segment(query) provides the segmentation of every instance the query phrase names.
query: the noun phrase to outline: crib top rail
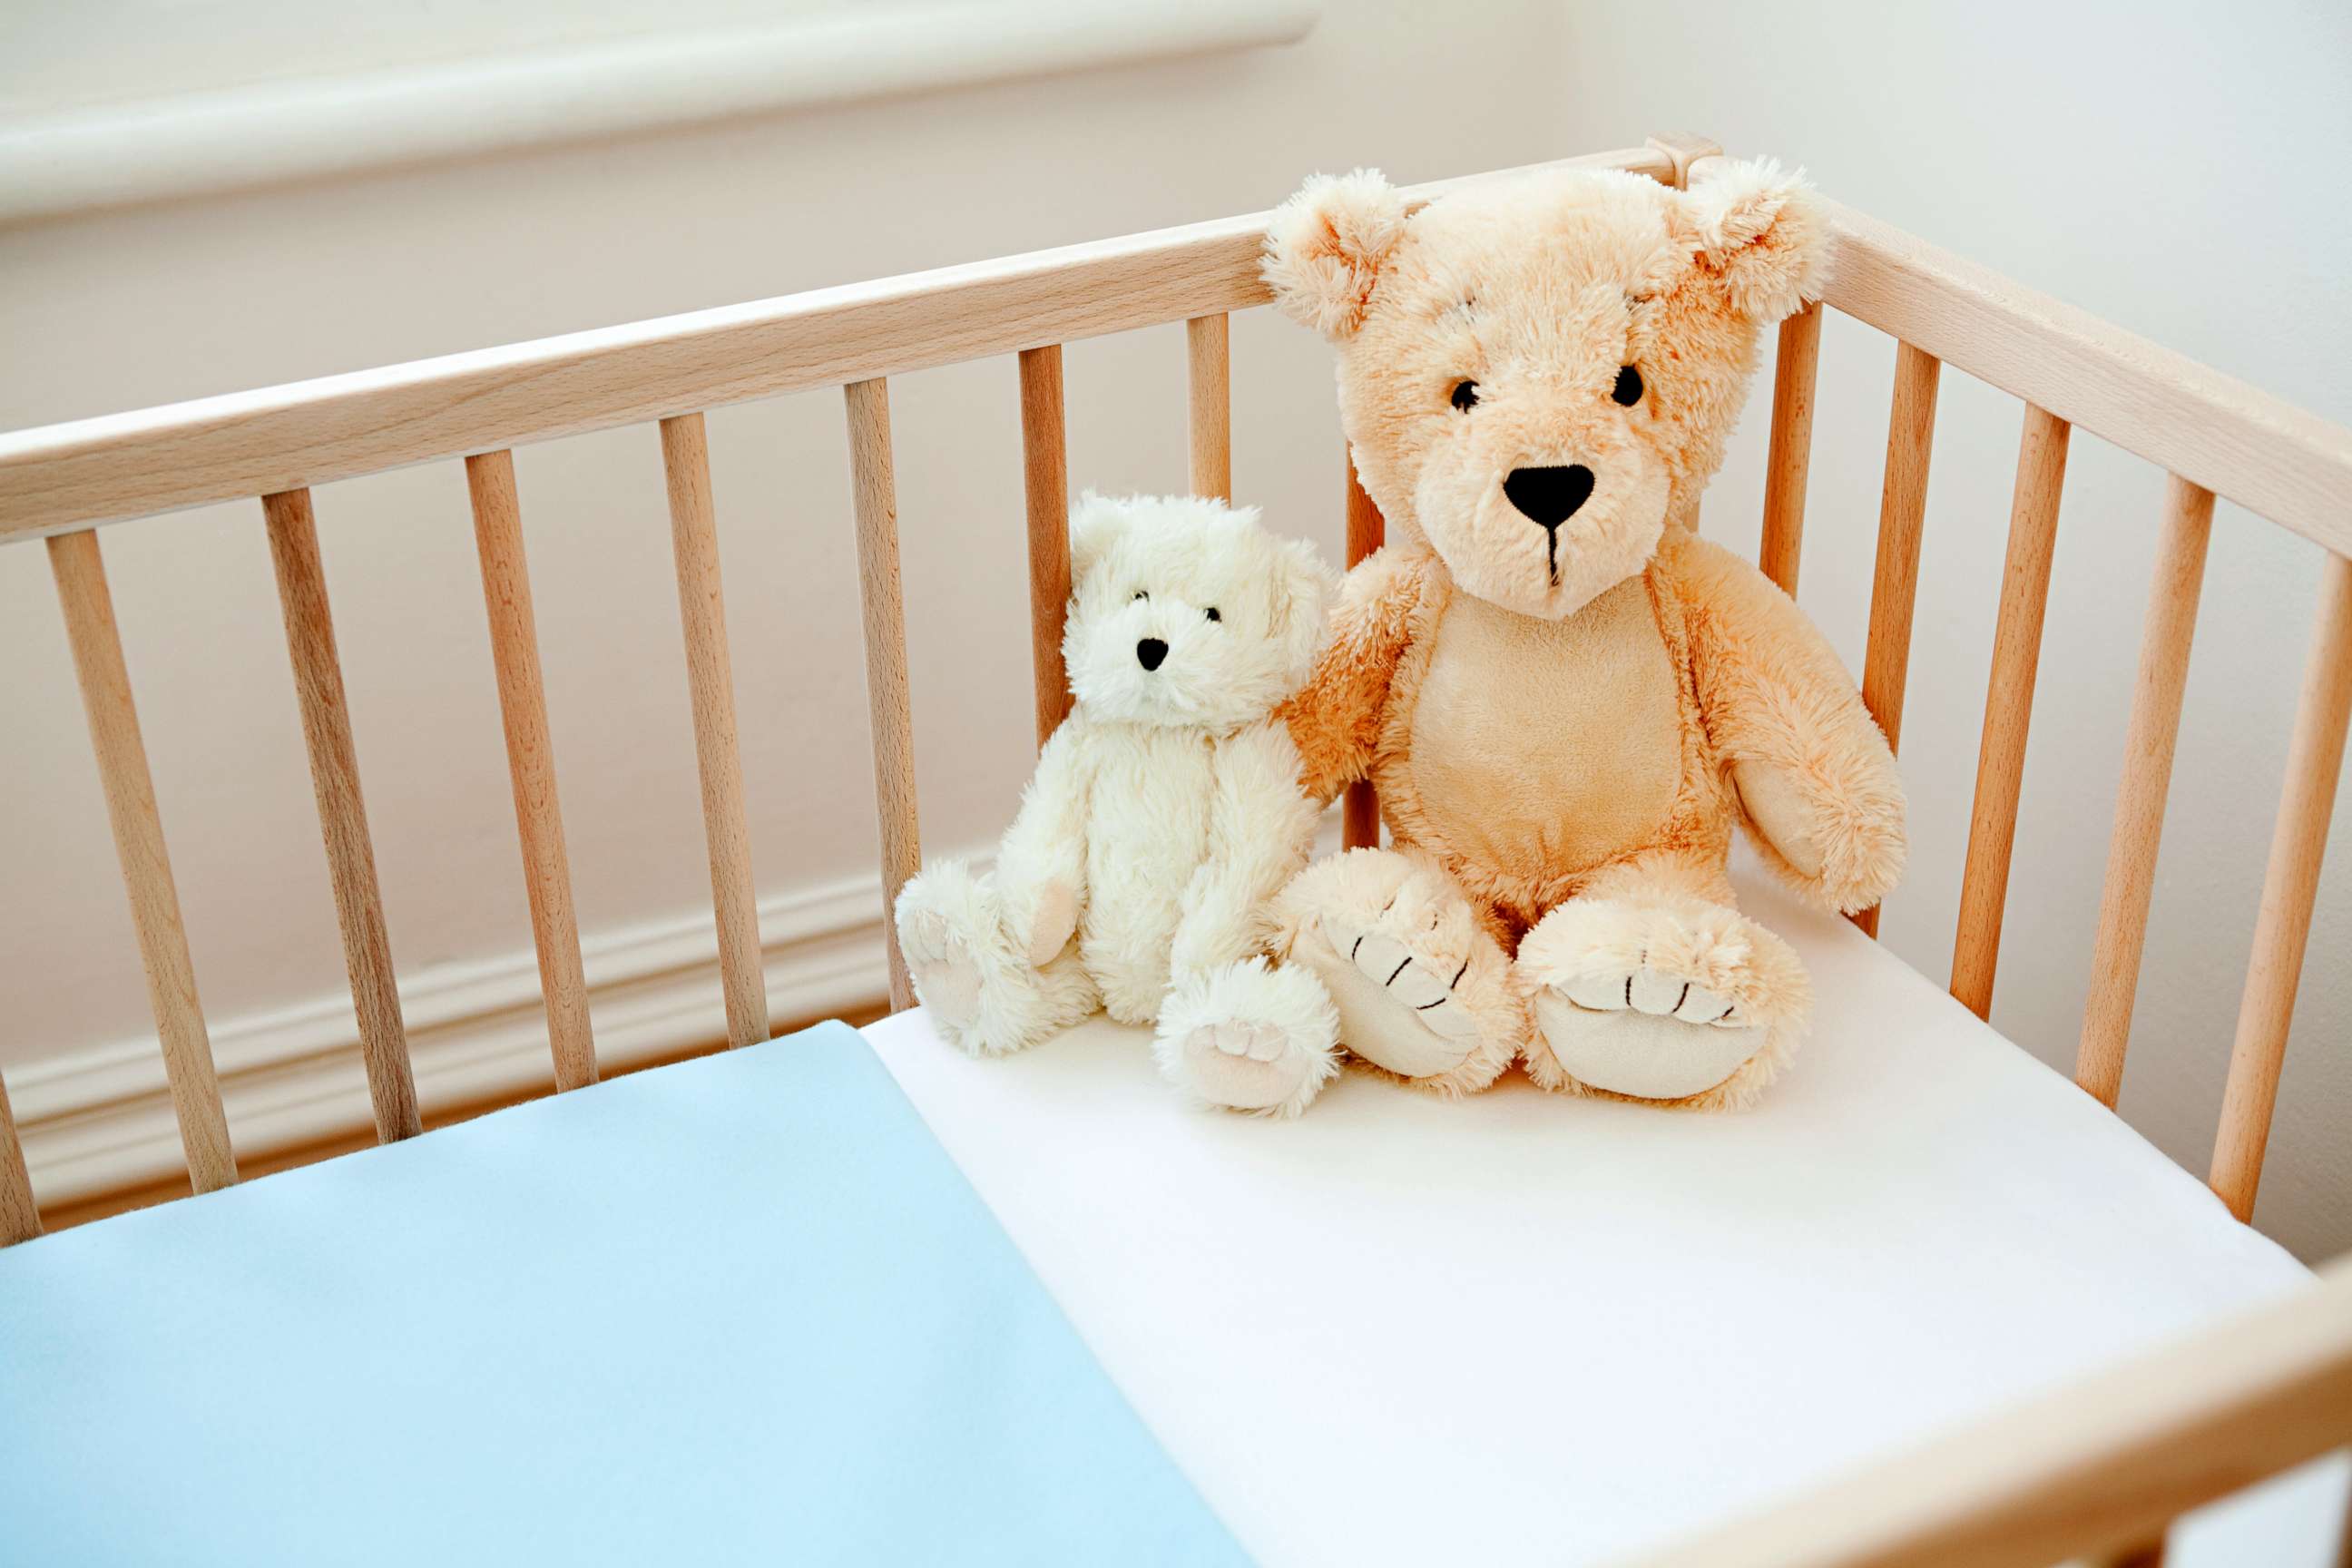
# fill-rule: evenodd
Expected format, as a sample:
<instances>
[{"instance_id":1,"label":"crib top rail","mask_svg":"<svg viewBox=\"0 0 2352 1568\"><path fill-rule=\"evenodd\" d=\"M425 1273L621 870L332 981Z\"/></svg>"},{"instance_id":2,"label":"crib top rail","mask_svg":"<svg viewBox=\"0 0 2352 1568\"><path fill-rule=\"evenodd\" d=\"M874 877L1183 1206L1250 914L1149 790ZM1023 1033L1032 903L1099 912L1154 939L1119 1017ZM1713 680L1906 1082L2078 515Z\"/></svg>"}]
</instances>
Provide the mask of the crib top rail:
<instances>
[{"instance_id":1,"label":"crib top rail","mask_svg":"<svg viewBox=\"0 0 2352 1568\"><path fill-rule=\"evenodd\" d=\"M0 544L214 502L238 500L436 460L1244 309L1267 302L1257 263L1268 215L1258 213L0 435ZM2352 432L1866 216L1832 205L1837 247L1824 302L2343 554L2352 552ZM1618 168L1671 181L1683 173L1668 147L1654 144L1538 166ZM1416 203L1517 170L1414 186Z\"/></svg>"},{"instance_id":2,"label":"crib top rail","mask_svg":"<svg viewBox=\"0 0 2352 1568\"><path fill-rule=\"evenodd\" d=\"M826 388L1262 305L1272 298L1258 272L1269 213L1262 212L398 364L0 435L0 543L195 506L234 500L801 391ZM1529 168L1610 168L1671 180L1675 155L1655 146L1582 155ZM1513 170L1424 184L1405 193L1417 206L1454 188L1530 171Z\"/></svg>"},{"instance_id":3,"label":"crib top rail","mask_svg":"<svg viewBox=\"0 0 2352 1568\"><path fill-rule=\"evenodd\" d=\"M1832 205L1837 244L1823 302L2340 554L2352 553L2352 431L1846 206Z\"/></svg>"}]
</instances>

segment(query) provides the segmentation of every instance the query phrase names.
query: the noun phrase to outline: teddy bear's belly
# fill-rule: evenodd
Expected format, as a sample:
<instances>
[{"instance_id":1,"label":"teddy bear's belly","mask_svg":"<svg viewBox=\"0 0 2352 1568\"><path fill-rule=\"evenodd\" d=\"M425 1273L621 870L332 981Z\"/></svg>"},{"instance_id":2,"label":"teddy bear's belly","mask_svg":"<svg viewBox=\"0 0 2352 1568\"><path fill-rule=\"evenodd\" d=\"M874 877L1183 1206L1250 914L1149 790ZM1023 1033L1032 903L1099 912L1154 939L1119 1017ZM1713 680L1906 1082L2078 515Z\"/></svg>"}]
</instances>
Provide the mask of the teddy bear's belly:
<instances>
[{"instance_id":1,"label":"teddy bear's belly","mask_svg":"<svg viewBox=\"0 0 2352 1568\"><path fill-rule=\"evenodd\" d=\"M1113 1017L1130 1022L1149 1021L1169 983L1171 952L1187 886L1209 853L1208 804L1213 783L1212 750L1205 738L1187 728L1121 727L1119 742L1103 748L1093 784L1086 862L1087 894L1078 929L1082 953Z\"/></svg>"},{"instance_id":2,"label":"teddy bear's belly","mask_svg":"<svg viewBox=\"0 0 2352 1568\"><path fill-rule=\"evenodd\" d=\"M1435 848L1516 878L1547 879L1596 864L1653 837L1673 807L1682 780L1681 716L1676 675L1643 579L1633 578L1608 591L1564 622L1542 622L1459 595L1442 619L1411 721L1410 780Z\"/></svg>"}]
</instances>

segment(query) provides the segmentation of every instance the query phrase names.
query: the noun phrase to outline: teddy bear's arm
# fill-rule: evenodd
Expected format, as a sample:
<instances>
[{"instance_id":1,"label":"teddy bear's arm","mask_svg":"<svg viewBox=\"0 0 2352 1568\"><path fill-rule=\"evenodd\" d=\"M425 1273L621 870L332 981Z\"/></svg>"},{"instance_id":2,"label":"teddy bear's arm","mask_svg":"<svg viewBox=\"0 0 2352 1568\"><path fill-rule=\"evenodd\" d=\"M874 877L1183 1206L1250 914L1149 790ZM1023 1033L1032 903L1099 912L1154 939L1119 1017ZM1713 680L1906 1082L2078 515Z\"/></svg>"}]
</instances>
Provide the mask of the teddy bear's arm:
<instances>
[{"instance_id":1,"label":"teddy bear's arm","mask_svg":"<svg viewBox=\"0 0 2352 1568\"><path fill-rule=\"evenodd\" d=\"M1394 675L1412 638L1413 613L1424 591L1422 560L1384 548L1354 566L1344 580L1323 650L1309 679L1279 711L1301 760L1300 786L1317 803L1328 802L1349 784L1368 775Z\"/></svg>"},{"instance_id":2,"label":"teddy bear's arm","mask_svg":"<svg viewBox=\"0 0 2352 1568\"><path fill-rule=\"evenodd\" d=\"M1820 631L1791 600L1751 564L1714 544L1685 537L1668 560L1685 604L1698 699L1707 732L1730 770L1744 818L1767 863L1813 900L1849 913L1868 907L1893 887L1906 855L1903 790L1891 750L1843 668Z\"/></svg>"},{"instance_id":3,"label":"teddy bear's arm","mask_svg":"<svg viewBox=\"0 0 2352 1568\"><path fill-rule=\"evenodd\" d=\"M1000 841L995 875L1006 930L1039 967L1061 951L1074 932L1084 891L1086 806L1088 791L1086 735L1088 728L1082 714L1073 713L1045 743L1015 818Z\"/></svg>"},{"instance_id":4,"label":"teddy bear's arm","mask_svg":"<svg viewBox=\"0 0 2352 1568\"><path fill-rule=\"evenodd\" d=\"M1275 893L1306 864L1319 812L1299 789L1299 756L1285 726L1270 721L1245 728L1219 744L1213 765L1209 813L1209 855L1184 889L1171 960L1171 973L1181 978L1261 952L1272 930L1265 910Z\"/></svg>"}]
</instances>

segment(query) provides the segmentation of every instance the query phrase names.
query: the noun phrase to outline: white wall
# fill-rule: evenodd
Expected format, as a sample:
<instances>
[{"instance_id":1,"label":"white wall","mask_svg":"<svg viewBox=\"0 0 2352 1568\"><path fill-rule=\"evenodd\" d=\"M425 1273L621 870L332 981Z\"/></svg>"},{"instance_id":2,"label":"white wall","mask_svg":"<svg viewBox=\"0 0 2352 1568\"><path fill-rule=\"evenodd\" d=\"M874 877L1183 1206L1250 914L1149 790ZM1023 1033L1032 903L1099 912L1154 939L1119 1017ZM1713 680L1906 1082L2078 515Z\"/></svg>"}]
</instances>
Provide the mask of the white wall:
<instances>
[{"instance_id":1,"label":"white wall","mask_svg":"<svg viewBox=\"0 0 2352 1568\"><path fill-rule=\"evenodd\" d=\"M2010 1L1927 13L1853 2L1806 9L1652 0L1636 7L1510 2L1459 7L1337 3L1299 47L1038 81L0 231L0 427L21 426L1267 205L1309 170L1375 163L1409 180L1623 143L1676 126L1806 163L1834 194L2341 420L2352 417L2344 152L2352 30L2320 5L2081 16ZM257 508L245 505L110 531L107 552L208 1012L227 1020L336 990L341 971ZM440 465L320 491L321 525L395 953L404 969L523 948L528 935L460 469ZM696 909L708 895L657 452L645 429L525 449L518 460L582 920L593 932ZM2217 529L2124 1110L2169 1152L2200 1170L2212 1127L2308 616L2316 552L2225 507ZM760 886L773 890L868 867L875 850L838 398L824 394L719 414L711 426ZM1008 812L1028 757L1026 632L1013 367L998 363L908 377L894 387L926 842L982 841ZM2071 1063L2161 477L2078 437L2063 522L2036 721L1996 1022L2053 1063ZM0 1059L11 1067L148 1027L137 967L41 552L0 551L0 703L8 807L0 821ZM1947 967L2017 424L2013 402L1947 374L1906 738L1918 848L1885 934L1928 973ZM2298 1017L2260 1221L2307 1257L2352 1247L2352 866L2341 826ZM1842 320L1827 332L1803 597L1858 668L1892 346ZM1337 435L1323 347L1261 311L1235 324L1237 489L1337 552ZM1183 483L1181 335L1174 328L1071 350L1073 482L1152 489ZM1759 396L1706 511L1710 532L1752 544L1765 419Z\"/></svg>"},{"instance_id":2,"label":"white wall","mask_svg":"<svg viewBox=\"0 0 2352 1568\"><path fill-rule=\"evenodd\" d=\"M1796 6L1648 0L1643 5L1569 6L1565 141L1585 143L1626 125L1678 124L1804 165L1838 197L2338 421L2352 423L2352 206L2342 170L2352 134L2352 10L2324 4L2077 5L2012 0L1928 7L1844 0ZM2121 1110L2191 1170L2207 1168L2315 595L2319 550L2225 504L2218 511ZM2164 478L2150 467L2078 432L2072 445L1993 1022L2071 1075ZM1943 378L1903 744L1915 842L1912 869L1884 917L1884 940L1927 974L1948 974L2021 414L2016 402L1948 369ZM2352 803L2338 810L2256 1219L2311 1259L2352 1245ZM1833 315L1825 331L1801 598L1860 669L1894 354L1891 340ZM1759 396L1705 510L1707 531L1744 549L1755 542L1767 404Z\"/></svg>"}]
</instances>

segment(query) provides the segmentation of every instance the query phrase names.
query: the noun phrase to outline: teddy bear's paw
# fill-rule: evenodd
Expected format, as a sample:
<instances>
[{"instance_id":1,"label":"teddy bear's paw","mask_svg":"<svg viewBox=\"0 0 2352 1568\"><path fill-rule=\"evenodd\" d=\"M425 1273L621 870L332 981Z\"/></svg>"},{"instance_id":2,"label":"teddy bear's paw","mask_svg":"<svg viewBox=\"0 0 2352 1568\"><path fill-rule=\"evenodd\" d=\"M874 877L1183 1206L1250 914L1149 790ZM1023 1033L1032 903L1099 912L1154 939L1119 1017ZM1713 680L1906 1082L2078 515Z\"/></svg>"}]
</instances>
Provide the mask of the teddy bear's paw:
<instances>
[{"instance_id":1,"label":"teddy bear's paw","mask_svg":"<svg viewBox=\"0 0 2352 1568\"><path fill-rule=\"evenodd\" d=\"M1327 994L1312 974L1297 968L1276 968L1257 958L1181 983L1169 997L1160 1018L1154 1050L1164 1076L1207 1106L1285 1118L1298 1115L1338 1070L1338 1018Z\"/></svg>"},{"instance_id":2,"label":"teddy bear's paw","mask_svg":"<svg viewBox=\"0 0 2352 1568\"><path fill-rule=\"evenodd\" d=\"M936 910L918 909L905 911L900 931L902 951L920 1000L942 1028L958 1033L970 1027L979 1014L982 976L977 960L945 917Z\"/></svg>"},{"instance_id":3,"label":"teddy bear's paw","mask_svg":"<svg viewBox=\"0 0 2352 1568\"><path fill-rule=\"evenodd\" d=\"M1530 1076L1548 1088L1584 1087L1638 1100L1717 1104L1746 1097L1775 1071L1801 1026L1808 995L1802 970L1781 941L1727 908L1704 903L1638 905L1591 899L1563 905L1538 925L1522 944L1517 965L1521 984L1529 992L1538 1037L1527 1052Z\"/></svg>"}]
</instances>

